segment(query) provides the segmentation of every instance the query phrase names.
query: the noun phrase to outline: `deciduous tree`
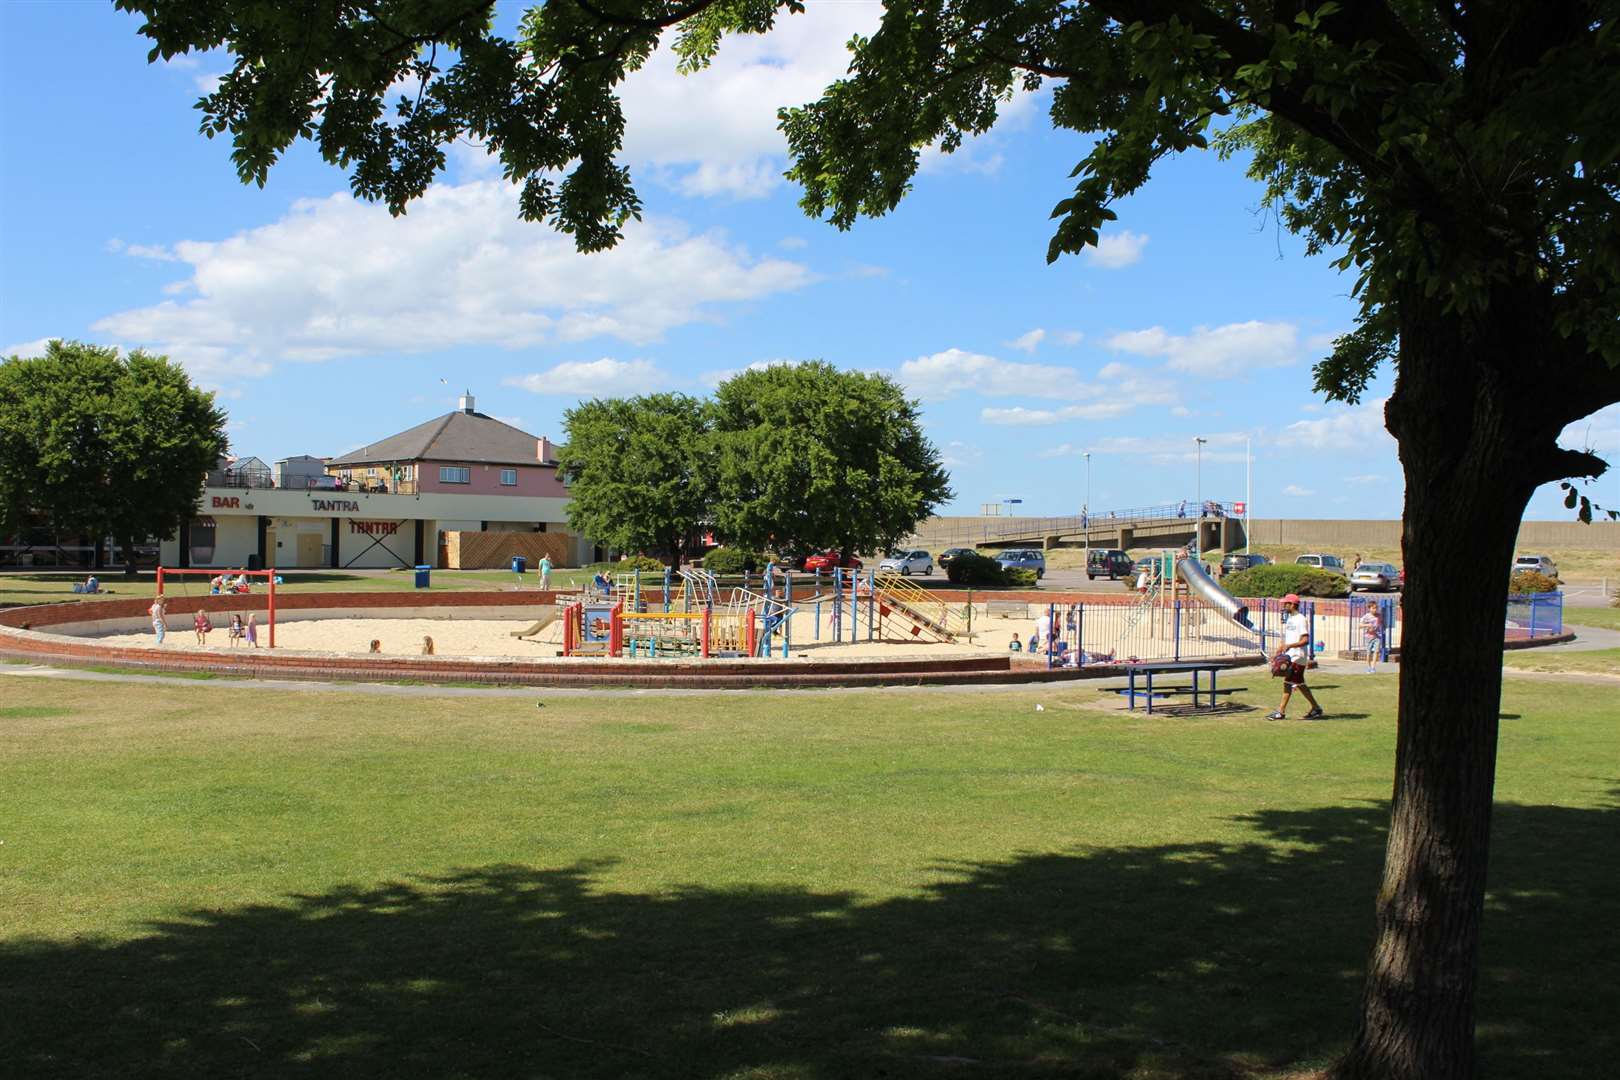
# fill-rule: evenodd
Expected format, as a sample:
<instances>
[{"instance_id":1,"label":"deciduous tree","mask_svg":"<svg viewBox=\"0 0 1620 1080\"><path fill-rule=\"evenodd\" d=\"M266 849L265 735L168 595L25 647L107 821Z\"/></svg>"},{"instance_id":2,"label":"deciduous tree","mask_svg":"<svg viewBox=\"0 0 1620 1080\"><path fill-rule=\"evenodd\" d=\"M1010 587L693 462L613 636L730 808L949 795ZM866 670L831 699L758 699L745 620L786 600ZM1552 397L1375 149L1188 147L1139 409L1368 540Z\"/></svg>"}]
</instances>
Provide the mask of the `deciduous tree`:
<instances>
[{"instance_id":1,"label":"deciduous tree","mask_svg":"<svg viewBox=\"0 0 1620 1080\"><path fill-rule=\"evenodd\" d=\"M1095 243L1117 200L1139 189L1164 156L1207 147L1218 132L1229 152L1245 152L1286 224L1356 277L1360 322L1316 368L1317 387L1329 397L1357 401L1381 363L1395 362L1395 387L1385 411L1406 475L1403 547L1408 577L1393 811L1375 946L1356 1035L1338 1075L1441 1079L1474 1073L1473 1020L1494 776L1506 570L1527 498L1540 483L1601 474L1604 462L1556 442L1566 424L1620 399L1620 0L888 0L881 30L855 42L851 73L816 102L782 115L806 209L842 227L897 205L930 143L948 150L991 126L1009 94L1049 88L1051 123L1094 139L1074 170L1075 190L1053 209L1052 259ZM523 187L522 214L572 233L585 251L611 245L641 206L618 155L624 123L614 89L673 28L687 69L702 68L727 32L766 32L794 0L558 0L530 9L515 40L490 32L487 3L456 0L339 0L308 11L265 0L117 0L147 15L154 56L224 46L238 63L201 107L208 134L231 134L241 176L256 181L294 139L315 138L327 158L350 169L355 192L402 210L444 166L443 146L464 133L482 140ZM384 93L402 77L424 80L385 117Z\"/></svg>"},{"instance_id":2,"label":"deciduous tree","mask_svg":"<svg viewBox=\"0 0 1620 1080\"><path fill-rule=\"evenodd\" d=\"M59 528L116 538L131 559L137 541L174 534L182 521L195 513L206 474L227 448L224 414L214 405L213 394L194 388L184 370L166 358L137 351L121 357L116 349L52 340L41 358L10 358L0 364L0 497L13 527L26 515L45 515Z\"/></svg>"},{"instance_id":3,"label":"deciduous tree","mask_svg":"<svg viewBox=\"0 0 1620 1080\"><path fill-rule=\"evenodd\" d=\"M836 548L845 554L885 549L906 536L951 495L938 452L923 434L916 405L895 381L884 376L841 370L822 362L776 365L742 372L718 386L711 412L715 459L714 523L727 540L752 548Z\"/></svg>"},{"instance_id":4,"label":"deciduous tree","mask_svg":"<svg viewBox=\"0 0 1620 1080\"><path fill-rule=\"evenodd\" d=\"M685 395L663 393L625 399L598 399L579 404L564 413L566 444L559 452L559 469L569 485L569 521L581 533L623 550L653 549L668 553L677 568L686 545L706 516L712 471L707 462L706 419L703 403Z\"/></svg>"}]
</instances>

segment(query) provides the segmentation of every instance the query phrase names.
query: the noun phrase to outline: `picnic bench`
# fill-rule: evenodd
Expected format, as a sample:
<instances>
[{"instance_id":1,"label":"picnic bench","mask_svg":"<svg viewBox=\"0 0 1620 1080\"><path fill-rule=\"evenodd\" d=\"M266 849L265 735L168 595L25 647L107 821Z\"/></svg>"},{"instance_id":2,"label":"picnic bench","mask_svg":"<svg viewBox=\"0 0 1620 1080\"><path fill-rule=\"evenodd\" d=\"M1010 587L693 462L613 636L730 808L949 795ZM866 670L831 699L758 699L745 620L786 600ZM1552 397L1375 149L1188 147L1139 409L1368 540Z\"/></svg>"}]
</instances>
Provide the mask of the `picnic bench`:
<instances>
[{"instance_id":1,"label":"picnic bench","mask_svg":"<svg viewBox=\"0 0 1620 1080\"><path fill-rule=\"evenodd\" d=\"M1129 710L1135 710L1138 695L1144 698L1147 714L1152 714L1154 699L1188 695L1192 696L1194 708L1214 708L1219 702L1220 696L1242 691L1244 688L1217 689L1217 672L1226 665L1216 661L1142 661L1121 665L1127 673L1127 686L1102 688L1102 692L1126 695ZM1155 676L1174 676L1182 674L1190 675L1191 683L1155 686ZM1208 672L1208 686L1200 687L1200 675ZM1207 707L1200 700L1204 696L1209 697ZM1142 689L1138 689L1138 676L1143 679Z\"/></svg>"}]
</instances>

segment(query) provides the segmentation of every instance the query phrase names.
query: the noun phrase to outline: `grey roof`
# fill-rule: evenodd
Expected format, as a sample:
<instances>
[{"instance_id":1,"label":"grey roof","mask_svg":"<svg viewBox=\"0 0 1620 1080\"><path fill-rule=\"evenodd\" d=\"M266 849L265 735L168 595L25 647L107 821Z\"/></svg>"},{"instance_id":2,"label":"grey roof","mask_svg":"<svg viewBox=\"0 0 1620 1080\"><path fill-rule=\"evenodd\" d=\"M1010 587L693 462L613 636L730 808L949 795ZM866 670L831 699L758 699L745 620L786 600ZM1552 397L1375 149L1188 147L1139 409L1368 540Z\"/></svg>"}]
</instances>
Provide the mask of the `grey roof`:
<instances>
[{"instance_id":1,"label":"grey roof","mask_svg":"<svg viewBox=\"0 0 1620 1080\"><path fill-rule=\"evenodd\" d=\"M538 465L538 438L484 414L456 411L445 415L328 461L328 466L349 466L425 460Z\"/></svg>"}]
</instances>

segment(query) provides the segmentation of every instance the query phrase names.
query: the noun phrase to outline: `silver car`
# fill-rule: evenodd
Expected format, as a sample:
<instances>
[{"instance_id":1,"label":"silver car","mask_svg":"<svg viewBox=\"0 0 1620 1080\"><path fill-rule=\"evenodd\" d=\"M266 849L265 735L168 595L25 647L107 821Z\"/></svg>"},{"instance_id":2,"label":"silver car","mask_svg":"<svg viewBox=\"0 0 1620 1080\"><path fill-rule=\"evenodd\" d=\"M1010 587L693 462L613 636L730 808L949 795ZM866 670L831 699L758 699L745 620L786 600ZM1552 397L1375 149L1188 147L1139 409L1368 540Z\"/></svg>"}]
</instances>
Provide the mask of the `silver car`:
<instances>
[{"instance_id":1,"label":"silver car","mask_svg":"<svg viewBox=\"0 0 1620 1080\"><path fill-rule=\"evenodd\" d=\"M1350 576L1350 591L1364 590L1375 591L1398 591L1400 587L1400 577L1398 569L1391 564L1364 562L1356 566Z\"/></svg>"},{"instance_id":2,"label":"silver car","mask_svg":"<svg viewBox=\"0 0 1620 1080\"><path fill-rule=\"evenodd\" d=\"M899 573L905 577L913 574L931 575L934 569L932 555L924 550L901 550L892 552L879 563L879 571Z\"/></svg>"},{"instance_id":3,"label":"silver car","mask_svg":"<svg viewBox=\"0 0 1620 1080\"><path fill-rule=\"evenodd\" d=\"M1046 566L1043 552L1036 550L1014 549L1005 551L996 557L996 561L1005 568L1031 570L1035 572L1037 580L1043 577Z\"/></svg>"},{"instance_id":4,"label":"silver car","mask_svg":"<svg viewBox=\"0 0 1620 1080\"><path fill-rule=\"evenodd\" d=\"M1515 573L1527 571L1542 574L1555 580L1558 576L1557 568L1553 561L1546 555L1520 555L1515 558L1512 570Z\"/></svg>"}]
</instances>

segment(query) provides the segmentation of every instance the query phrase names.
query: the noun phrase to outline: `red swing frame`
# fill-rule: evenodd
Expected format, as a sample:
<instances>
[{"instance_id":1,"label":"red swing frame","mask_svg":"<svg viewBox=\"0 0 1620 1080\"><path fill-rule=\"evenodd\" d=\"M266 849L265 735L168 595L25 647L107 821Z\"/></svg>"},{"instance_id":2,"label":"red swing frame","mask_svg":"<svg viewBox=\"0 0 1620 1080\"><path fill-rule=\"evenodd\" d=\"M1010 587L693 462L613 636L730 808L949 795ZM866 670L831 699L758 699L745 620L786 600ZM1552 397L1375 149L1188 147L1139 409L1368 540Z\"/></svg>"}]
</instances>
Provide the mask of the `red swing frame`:
<instances>
[{"instance_id":1,"label":"red swing frame","mask_svg":"<svg viewBox=\"0 0 1620 1080\"><path fill-rule=\"evenodd\" d=\"M165 578L182 575L212 577L218 576L260 578L266 580L268 601L267 608L268 648L275 648L276 570L243 570L231 571L220 569L169 568L160 565L156 572L156 596L163 597Z\"/></svg>"}]
</instances>

